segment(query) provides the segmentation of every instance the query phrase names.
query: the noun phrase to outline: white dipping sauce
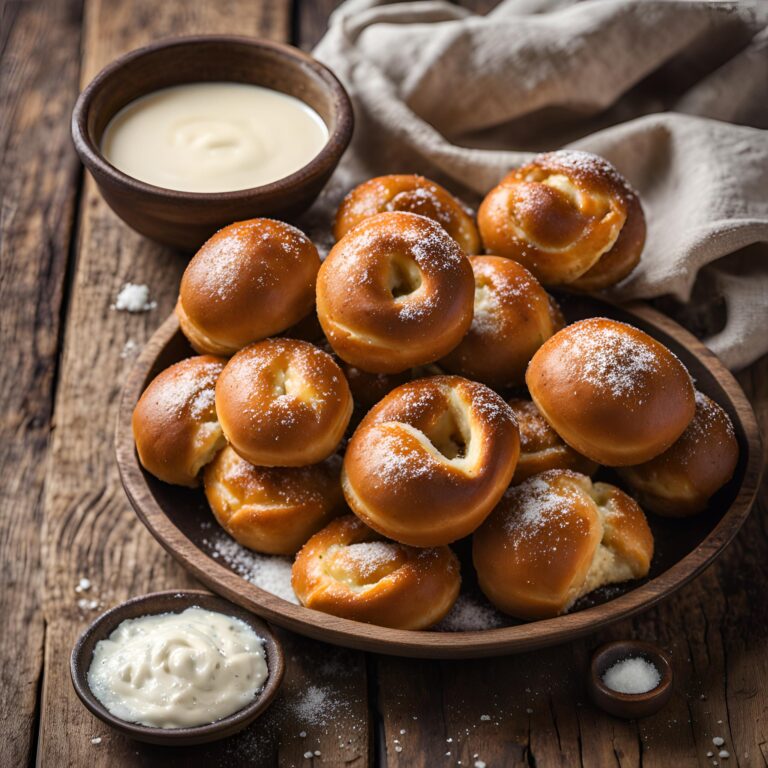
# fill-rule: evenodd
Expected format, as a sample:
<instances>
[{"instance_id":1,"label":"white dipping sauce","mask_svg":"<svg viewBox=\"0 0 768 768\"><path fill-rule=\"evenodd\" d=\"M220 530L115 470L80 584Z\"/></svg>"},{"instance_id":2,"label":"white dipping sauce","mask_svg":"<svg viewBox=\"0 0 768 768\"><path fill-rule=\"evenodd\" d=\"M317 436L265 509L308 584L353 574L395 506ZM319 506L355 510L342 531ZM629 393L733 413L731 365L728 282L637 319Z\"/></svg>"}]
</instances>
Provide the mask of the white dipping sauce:
<instances>
[{"instance_id":1,"label":"white dipping sauce","mask_svg":"<svg viewBox=\"0 0 768 768\"><path fill-rule=\"evenodd\" d=\"M123 720L166 729L197 726L213 722L236 712L253 701L268 677L263 640L242 620L197 607L191 607L179 614L167 613L125 620L105 639L96 644L88 676L88 684L97 699L115 716Z\"/></svg>"},{"instance_id":2,"label":"white dipping sauce","mask_svg":"<svg viewBox=\"0 0 768 768\"><path fill-rule=\"evenodd\" d=\"M102 142L101 151L110 163L128 175L145 182L169 189L194 192L225 192L255 187L281 179L302 168L319 153L328 140L329 132L322 118L311 108L299 99L265 87L241 83L214 82L185 84L162 89L135 100L117 113L108 124Z\"/></svg>"}]
</instances>

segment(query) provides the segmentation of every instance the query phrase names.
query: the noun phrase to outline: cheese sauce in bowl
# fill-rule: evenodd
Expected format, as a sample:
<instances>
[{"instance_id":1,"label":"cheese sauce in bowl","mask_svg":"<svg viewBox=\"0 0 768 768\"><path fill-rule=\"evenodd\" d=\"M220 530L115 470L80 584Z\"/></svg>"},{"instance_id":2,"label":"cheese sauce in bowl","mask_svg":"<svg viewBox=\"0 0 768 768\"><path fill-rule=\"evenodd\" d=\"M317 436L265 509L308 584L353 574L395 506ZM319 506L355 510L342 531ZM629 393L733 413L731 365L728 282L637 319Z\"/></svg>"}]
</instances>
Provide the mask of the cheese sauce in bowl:
<instances>
[{"instance_id":1,"label":"cheese sauce in bowl","mask_svg":"<svg viewBox=\"0 0 768 768\"><path fill-rule=\"evenodd\" d=\"M255 187L279 180L302 168L319 154L329 138L328 128L318 113L298 98L258 85L230 82L199 82L164 88L135 100L118 112L107 125L100 147L104 157L118 169L138 180L168 189L192 192L227 192Z\"/></svg>"},{"instance_id":2,"label":"cheese sauce in bowl","mask_svg":"<svg viewBox=\"0 0 768 768\"><path fill-rule=\"evenodd\" d=\"M269 625L247 611L207 592L157 592L128 600L97 618L80 637L72 652L71 672L74 688L85 706L108 725L134 738L152 743L174 745L200 744L228 736L251 724L269 705L280 687L284 670L283 652Z\"/></svg>"},{"instance_id":3,"label":"cheese sauce in bowl","mask_svg":"<svg viewBox=\"0 0 768 768\"><path fill-rule=\"evenodd\" d=\"M217 721L241 709L253 700L263 687L268 675L263 640L242 620L198 607L190 607L180 613L168 613L124 620L107 638L97 643L88 673L88 683L95 696L113 715L127 721L162 728L177 728L197 726Z\"/></svg>"},{"instance_id":4,"label":"cheese sauce in bowl","mask_svg":"<svg viewBox=\"0 0 768 768\"><path fill-rule=\"evenodd\" d=\"M187 253L195 252L213 233L232 222L258 217L290 221L309 208L330 178L351 139L355 120L351 102L341 83L328 68L299 49L270 41L232 35L201 35L159 41L121 56L98 73L78 97L72 116L72 137L78 154L95 181L105 201L120 218L143 235Z\"/></svg>"}]
</instances>

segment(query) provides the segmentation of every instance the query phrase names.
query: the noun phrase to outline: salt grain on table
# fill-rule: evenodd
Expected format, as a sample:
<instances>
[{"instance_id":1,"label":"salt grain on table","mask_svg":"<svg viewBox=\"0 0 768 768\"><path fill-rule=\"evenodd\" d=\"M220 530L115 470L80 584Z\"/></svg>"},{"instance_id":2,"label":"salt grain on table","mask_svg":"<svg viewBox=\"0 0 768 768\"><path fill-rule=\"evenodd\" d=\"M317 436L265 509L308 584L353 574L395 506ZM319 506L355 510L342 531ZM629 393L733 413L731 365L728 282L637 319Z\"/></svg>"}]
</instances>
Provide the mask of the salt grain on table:
<instances>
[{"instance_id":1,"label":"salt grain on table","mask_svg":"<svg viewBox=\"0 0 768 768\"><path fill-rule=\"evenodd\" d=\"M150 311L156 307L156 302L150 300L149 289L147 285L141 284L134 284L129 282L124 284L117 296L111 308L118 311L126 311L130 313L137 313Z\"/></svg>"},{"instance_id":2,"label":"salt grain on table","mask_svg":"<svg viewBox=\"0 0 768 768\"><path fill-rule=\"evenodd\" d=\"M602 679L606 686L614 691L626 694L640 694L649 692L658 686L661 680L661 676L658 670L652 663L641 657L628 657L617 662L604 673Z\"/></svg>"}]
</instances>

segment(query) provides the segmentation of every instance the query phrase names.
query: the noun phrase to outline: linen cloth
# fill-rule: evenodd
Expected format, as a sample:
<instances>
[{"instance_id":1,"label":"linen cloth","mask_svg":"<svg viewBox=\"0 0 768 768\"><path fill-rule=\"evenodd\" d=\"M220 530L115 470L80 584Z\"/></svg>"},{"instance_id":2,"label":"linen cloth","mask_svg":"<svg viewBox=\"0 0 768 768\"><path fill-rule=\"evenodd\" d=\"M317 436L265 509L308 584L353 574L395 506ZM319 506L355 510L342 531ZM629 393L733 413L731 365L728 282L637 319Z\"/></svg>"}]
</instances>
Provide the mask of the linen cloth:
<instances>
[{"instance_id":1,"label":"linen cloth","mask_svg":"<svg viewBox=\"0 0 768 768\"><path fill-rule=\"evenodd\" d=\"M332 15L328 31L313 53L339 76L353 99L356 117L355 137L335 176L306 221L310 231L326 223L344 193L358 182L382 173L420 173L443 183L473 205L513 167L524 163L533 153L567 146L598 153L614 163L640 193L648 224L648 237L640 266L608 295L620 299L672 296L706 316L717 300L725 301L725 327L705 341L731 368L743 367L768 351L768 2L722 2L718 0L504 0L484 17L442 1L392 3L380 0L349 0ZM703 269L705 290L692 290Z\"/></svg>"}]
</instances>

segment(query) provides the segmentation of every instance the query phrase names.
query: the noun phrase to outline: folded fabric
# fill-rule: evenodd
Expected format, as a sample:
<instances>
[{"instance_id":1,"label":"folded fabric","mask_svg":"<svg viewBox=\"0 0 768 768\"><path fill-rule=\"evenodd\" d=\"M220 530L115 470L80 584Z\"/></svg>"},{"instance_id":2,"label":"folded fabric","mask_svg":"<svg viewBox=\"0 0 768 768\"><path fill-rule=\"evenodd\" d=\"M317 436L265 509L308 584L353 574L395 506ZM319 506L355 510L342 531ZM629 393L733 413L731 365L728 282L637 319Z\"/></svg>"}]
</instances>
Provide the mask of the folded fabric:
<instances>
[{"instance_id":1,"label":"folded fabric","mask_svg":"<svg viewBox=\"0 0 768 768\"><path fill-rule=\"evenodd\" d=\"M512 167L525 162L534 152L566 146L599 153L614 163L640 192L648 222L648 238L641 265L610 294L621 299L672 296L687 303L702 269L726 304L725 327L706 341L729 367L743 367L768 350L768 3L709 0L591 0L576 3L551 0L506 0L484 17L445 2L385 2L349 0L332 15L328 32L314 53L342 79L355 105L356 127L353 143L323 196L305 220L310 229L324 221L346 191L364 179L384 173L417 172L436 179L475 204Z\"/></svg>"}]
</instances>

